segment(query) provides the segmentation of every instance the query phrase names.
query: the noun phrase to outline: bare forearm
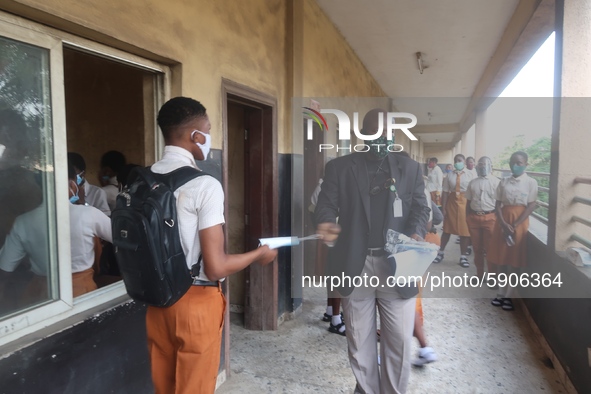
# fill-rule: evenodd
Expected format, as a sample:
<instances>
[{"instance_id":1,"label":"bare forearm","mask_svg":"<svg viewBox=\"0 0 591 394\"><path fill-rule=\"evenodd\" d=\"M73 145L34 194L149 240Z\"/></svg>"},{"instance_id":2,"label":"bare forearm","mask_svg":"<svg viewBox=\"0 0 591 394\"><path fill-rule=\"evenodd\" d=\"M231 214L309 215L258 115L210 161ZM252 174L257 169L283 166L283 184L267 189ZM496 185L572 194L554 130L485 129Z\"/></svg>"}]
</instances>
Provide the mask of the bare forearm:
<instances>
[{"instance_id":1,"label":"bare forearm","mask_svg":"<svg viewBox=\"0 0 591 394\"><path fill-rule=\"evenodd\" d=\"M260 249L256 249L249 252L241 254L225 254L218 256L217 261L210 261L210 265L204 258L204 269L205 273L210 280L219 280L242 270L261 258L263 253Z\"/></svg>"},{"instance_id":2,"label":"bare forearm","mask_svg":"<svg viewBox=\"0 0 591 394\"><path fill-rule=\"evenodd\" d=\"M514 227L516 227L523 223L531 214L536 208L537 207L537 203L535 202L531 202L533 203L529 203L525 210L513 224Z\"/></svg>"},{"instance_id":3,"label":"bare forearm","mask_svg":"<svg viewBox=\"0 0 591 394\"><path fill-rule=\"evenodd\" d=\"M199 235L204 265L204 272L210 280L215 281L233 274L245 268L254 262L267 263L273 260L277 254L276 250L271 251L267 246L263 246L249 252L241 254L226 254L224 250L224 236L221 224L199 231Z\"/></svg>"}]
</instances>

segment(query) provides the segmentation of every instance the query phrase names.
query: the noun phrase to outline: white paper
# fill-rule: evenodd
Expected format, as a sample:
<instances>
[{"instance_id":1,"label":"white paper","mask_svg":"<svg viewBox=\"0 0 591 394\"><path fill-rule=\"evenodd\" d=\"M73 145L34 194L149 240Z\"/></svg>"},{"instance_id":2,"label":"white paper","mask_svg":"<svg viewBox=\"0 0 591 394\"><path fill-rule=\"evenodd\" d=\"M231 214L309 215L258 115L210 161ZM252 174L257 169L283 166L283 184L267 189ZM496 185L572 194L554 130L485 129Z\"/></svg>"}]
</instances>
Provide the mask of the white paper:
<instances>
[{"instance_id":1,"label":"white paper","mask_svg":"<svg viewBox=\"0 0 591 394\"><path fill-rule=\"evenodd\" d=\"M271 249L275 249L281 247L298 245L300 242L298 237L273 237L271 238L263 238L259 239L260 245L267 245Z\"/></svg>"},{"instance_id":2,"label":"white paper","mask_svg":"<svg viewBox=\"0 0 591 394\"><path fill-rule=\"evenodd\" d=\"M404 277L408 280L417 277L423 276L430 265L437 255L437 250L430 251L425 249L426 250L409 250L392 255L396 261L396 271L393 277Z\"/></svg>"}]
</instances>

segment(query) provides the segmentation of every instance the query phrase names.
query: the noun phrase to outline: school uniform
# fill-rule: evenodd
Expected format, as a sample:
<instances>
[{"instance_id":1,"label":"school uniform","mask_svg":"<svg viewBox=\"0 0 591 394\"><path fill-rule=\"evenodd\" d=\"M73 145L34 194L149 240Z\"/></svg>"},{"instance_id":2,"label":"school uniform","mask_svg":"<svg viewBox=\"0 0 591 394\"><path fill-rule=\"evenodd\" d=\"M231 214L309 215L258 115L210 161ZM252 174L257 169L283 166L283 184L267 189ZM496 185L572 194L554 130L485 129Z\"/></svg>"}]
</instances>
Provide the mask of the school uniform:
<instances>
[{"instance_id":1,"label":"school uniform","mask_svg":"<svg viewBox=\"0 0 591 394\"><path fill-rule=\"evenodd\" d=\"M470 182L473 178L473 173L465 168L461 171L454 171L448 174L443 183L443 192L447 192L448 194L445 210L446 215L444 219L443 228L444 233L452 234L467 237L471 236L466 222L466 202L465 193Z\"/></svg>"},{"instance_id":2,"label":"school uniform","mask_svg":"<svg viewBox=\"0 0 591 394\"><path fill-rule=\"evenodd\" d=\"M106 191L99 187L86 182L84 186L85 192L85 202L89 205L95 207L106 215L110 217L111 213L111 210L108 204L107 196Z\"/></svg>"},{"instance_id":3,"label":"school uniform","mask_svg":"<svg viewBox=\"0 0 591 394\"><path fill-rule=\"evenodd\" d=\"M430 199L436 203L436 205L441 205L441 199L442 185L444 177L441 168L435 164L435 167L431 169L431 168L428 169L428 173L426 187L430 194Z\"/></svg>"},{"instance_id":4,"label":"school uniform","mask_svg":"<svg viewBox=\"0 0 591 394\"><path fill-rule=\"evenodd\" d=\"M502 179L499 184L496 190L496 200L502 202L502 214L505 221L509 224L514 223L525 210L528 204L537 201L538 187L536 180L525 173L518 177L511 176ZM496 221L493 233L490 251L487 251L487 259L492 263L499 265L506 265L514 267L522 267L526 265L527 259L527 250L526 248L527 234L529 226L529 217L515 229L513 236L514 246L507 246L505 235L501 227L500 221Z\"/></svg>"},{"instance_id":5,"label":"school uniform","mask_svg":"<svg viewBox=\"0 0 591 394\"><path fill-rule=\"evenodd\" d=\"M219 282L211 282L204 272L204 266L202 262L199 274L194 283L185 295L171 307L163 308L148 306L146 318L148 348L150 353L152 377L156 394L181 393L214 393L220 359L222 333L226 303ZM210 176L201 176L186 183L174 192L177 206L177 215L182 246L189 270L198 261L201 251L199 231L224 223L224 195L220 182ZM175 146L165 146L163 158L151 167L153 172L163 174L185 166L189 166L198 169L195 160L189 151Z\"/></svg>"},{"instance_id":6,"label":"school uniform","mask_svg":"<svg viewBox=\"0 0 591 394\"><path fill-rule=\"evenodd\" d=\"M97 289L97 286L93 278L95 273L93 268L95 261L95 236L112 243L111 221L106 215L94 207L82 205L70 204L70 233L72 272L73 295L75 297Z\"/></svg>"},{"instance_id":7,"label":"school uniform","mask_svg":"<svg viewBox=\"0 0 591 394\"><path fill-rule=\"evenodd\" d=\"M466 191L465 197L470 203L471 212L467 218L467 222L474 252L474 262L477 268L478 274L482 274L484 269L484 256L491 248L490 240L491 240L496 219L495 209L496 199L496 190L500 180L496 177L490 174L485 177L477 177L471 181ZM496 267L489 266L489 272L496 272Z\"/></svg>"},{"instance_id":8,"label":"school uniform","mask_svg":"<svg viewBox=\"0 0 591 394\"><path fill-rule=\"evenodd\" d=\"M108 184L102 187L106 194L107 198L107 202L110 210L113 211L116 206L116 199L119 191L117 178L115 176L110 178L109 179Z\"/></svg>"}]
</instances>

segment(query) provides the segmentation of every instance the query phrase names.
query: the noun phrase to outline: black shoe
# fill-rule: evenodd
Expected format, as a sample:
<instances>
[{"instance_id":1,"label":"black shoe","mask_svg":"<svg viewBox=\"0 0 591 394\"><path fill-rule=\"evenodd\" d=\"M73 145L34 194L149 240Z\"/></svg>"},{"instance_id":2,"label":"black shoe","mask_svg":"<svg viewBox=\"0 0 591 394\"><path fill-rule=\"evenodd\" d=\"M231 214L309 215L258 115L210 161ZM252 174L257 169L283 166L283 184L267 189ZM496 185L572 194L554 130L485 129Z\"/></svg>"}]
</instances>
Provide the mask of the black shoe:
<instances>
[{"instance_id":1,"label":"black shoe","mask_svg":"<svg viewBox=\"0 0 591 394\"><path fill-rule=\"evenodd\" d=\"M515 309L513 305L512 300L509 298L504 298L503 300L502 309L508 311L512 311Z\"/></svg>"},{"instance_id":2,"label":"black shoe","mask_svg":"<svg viewBox=\"0 0 591 394\"><path fill-rule=\"evenodd\" d=\"M322 320L322 321L326 322L330 322L332 318L332 315L328 315L327 313L324 313Z\"/></svg>"},{"instance_id":3,"label":"black shoe","mask_svg":"<svg viewBox=\"0 0 591 394\"><path fill-rule=\"evenodd\" d=\"M346 336L346 331L344 328L341 332L341 328L342 328L346 325L343 323L341 323L337 325L336 326L331 323L328 329L329 332L337 334L344 336Z\"/></svg>"},{"instance_id":4,"label":"black shoe","mask_svg":"<svg viewBox=\"0 0 591 394\"><path fill-rule=\"evenodd\" d=\"M491 302L492 305L498 307L502 306L503 304L503 298L494 298Z\"/></svg>"}]
</instances>

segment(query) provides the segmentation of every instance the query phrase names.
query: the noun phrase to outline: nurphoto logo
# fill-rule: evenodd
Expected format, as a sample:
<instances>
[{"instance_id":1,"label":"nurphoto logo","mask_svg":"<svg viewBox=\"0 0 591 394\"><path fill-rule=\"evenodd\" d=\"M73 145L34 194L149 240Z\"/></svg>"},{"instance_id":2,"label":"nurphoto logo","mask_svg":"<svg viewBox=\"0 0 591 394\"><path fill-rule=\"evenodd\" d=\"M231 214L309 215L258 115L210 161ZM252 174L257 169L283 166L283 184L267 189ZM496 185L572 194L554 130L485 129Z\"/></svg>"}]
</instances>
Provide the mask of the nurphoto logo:
<instances>
[{"instance_id":1,"label":"nurphoto logo","mask_svg":"<svg viewBox=\"0 0 591 394\"><path fill-rule=\"evenodd\" d=\"M325 132L329 132L328 124L323 114L331 114L337 116L338 126L338 140L343 141L348 141L351 139L350 135L351 129L357 138L364 141L374 141L382 137L384 129L384 120L383 113L379 113L378 128L373 134L362 134L359 125L359 112L353 112L353 128L351 128L351 122L348 115L343 111L335 109L320 109L319 111L308 107L302 107L307 120L306 125L306 136L307 140L313 140L313 136L314 122L318 125L321 131ZM409 139L414 141L418 140L409 129L417 125L417 117L411 113L399 112L387 112L386 117L386 139L390 141L393 140L394 132L397 129L402 131ZM366 152L370 150L371 146L375 146L379 149L386 149L390 152L399 152L403 150L403 146L399 144L379 143L369 143L357 144L352 147L348 144L345 146L336 146L333 144L319 144L319 151L335 149L359 152ZM402 124L395 121L404 119L410 121Z\"/></svg>"}]
</instances>

